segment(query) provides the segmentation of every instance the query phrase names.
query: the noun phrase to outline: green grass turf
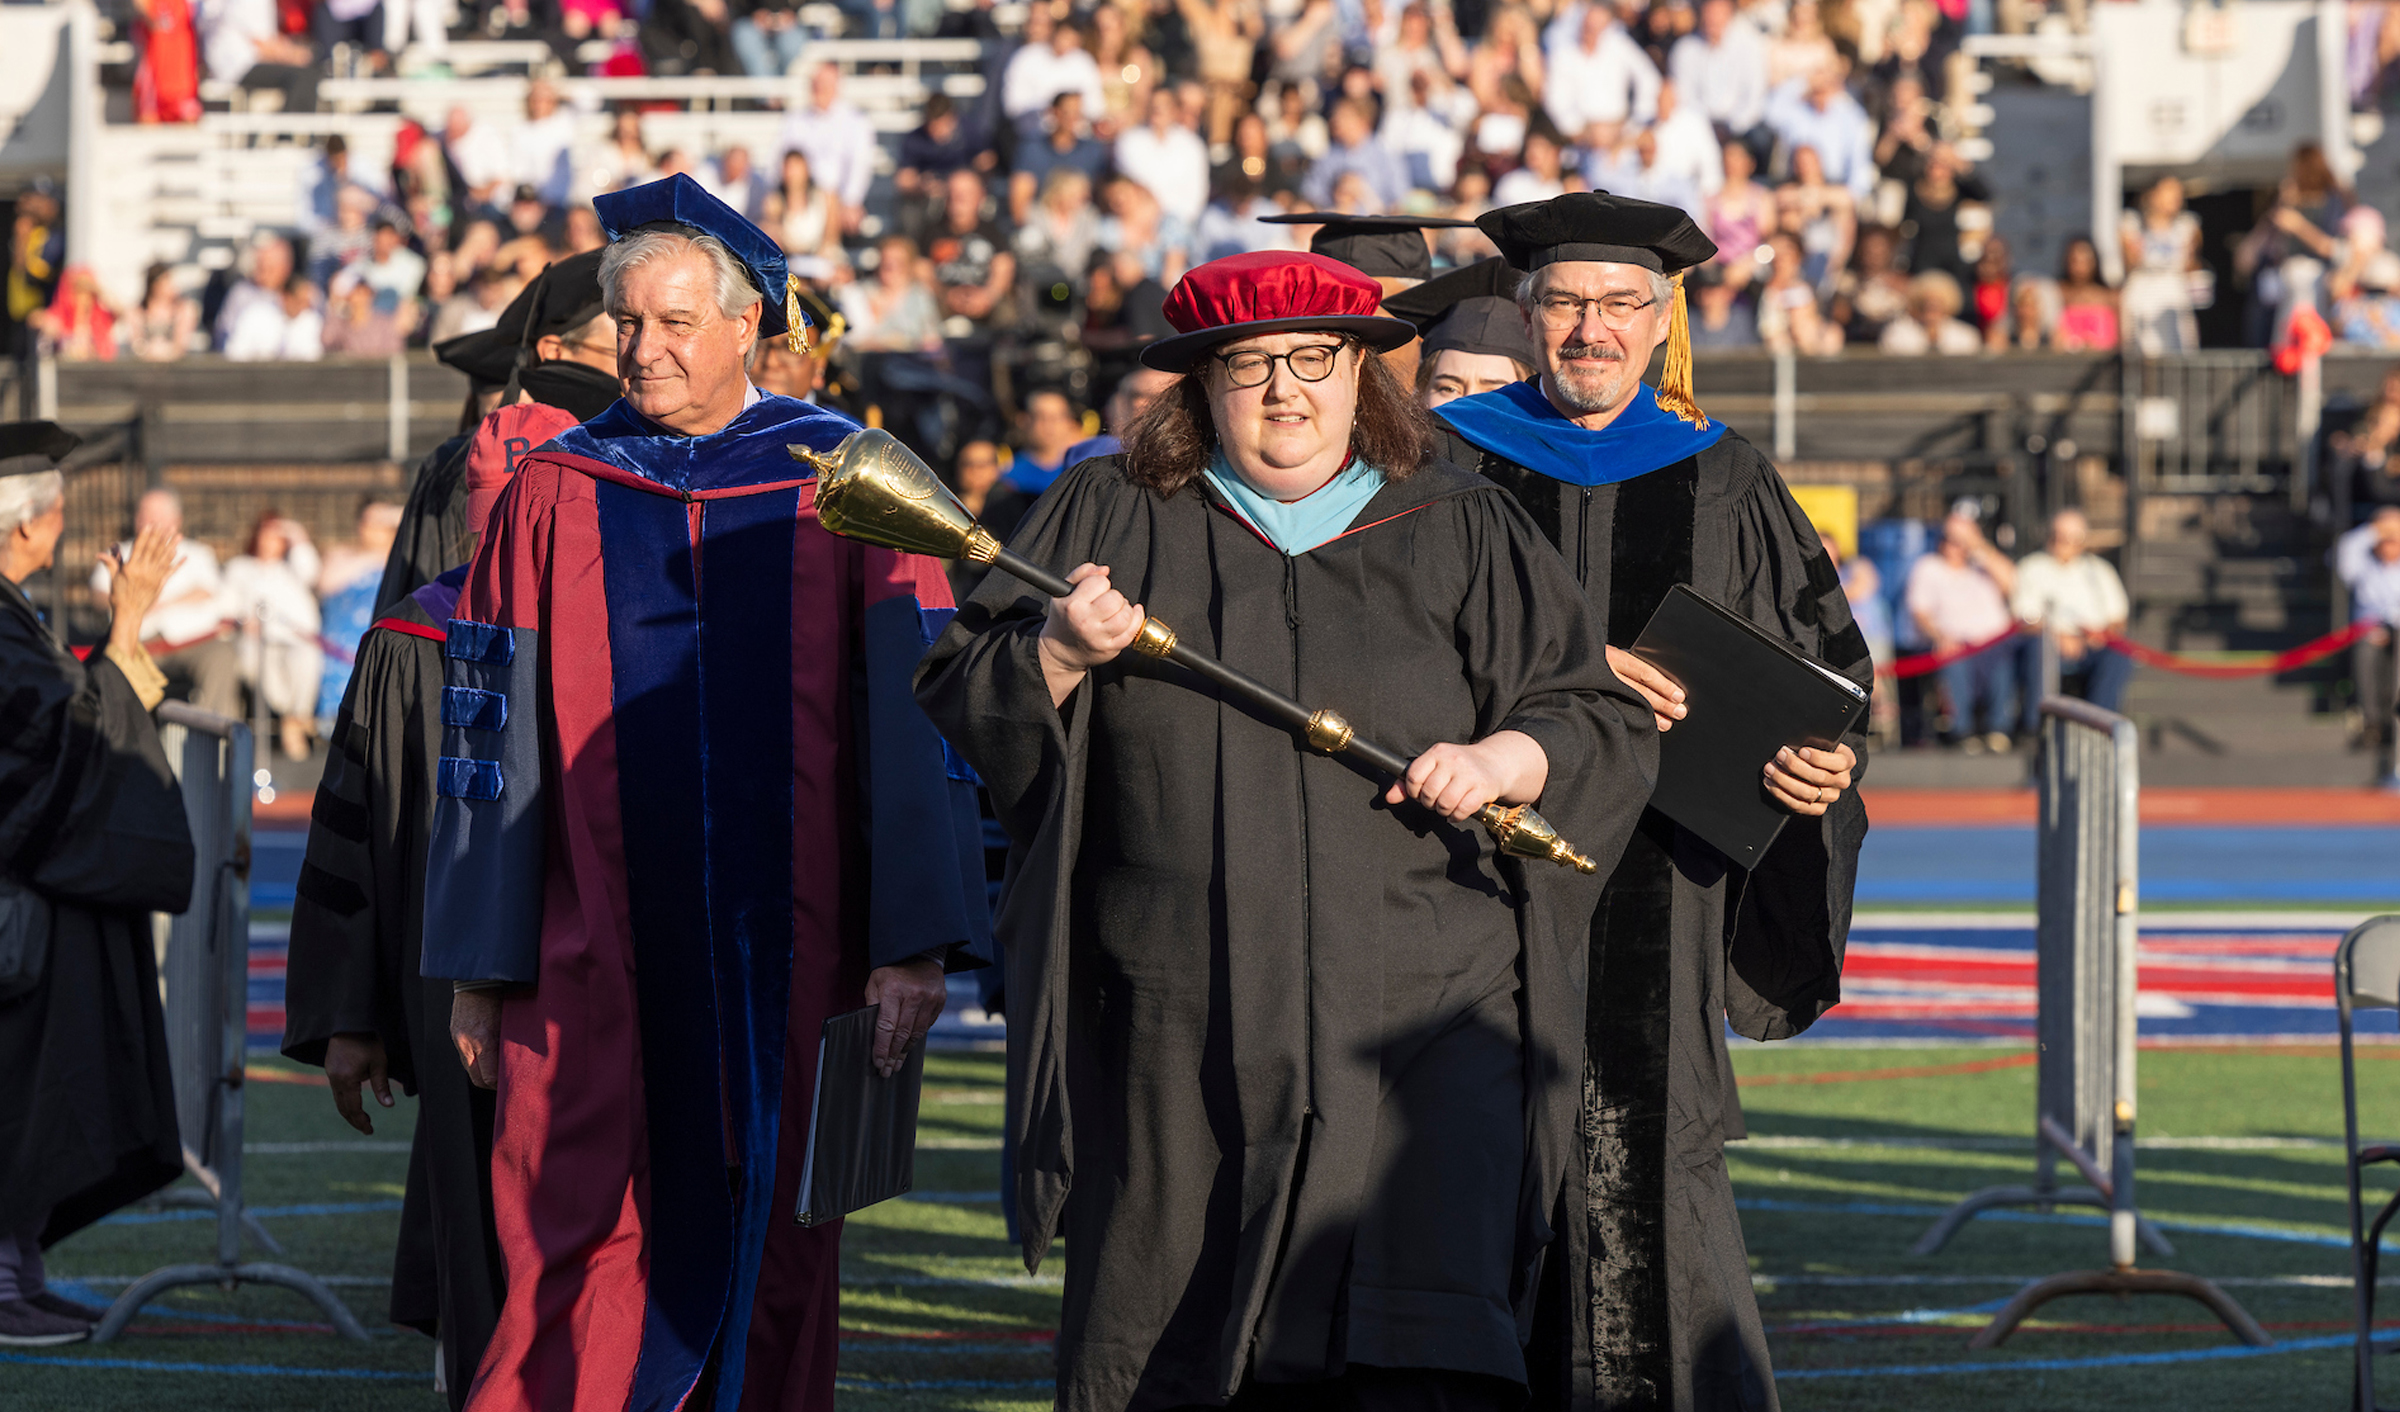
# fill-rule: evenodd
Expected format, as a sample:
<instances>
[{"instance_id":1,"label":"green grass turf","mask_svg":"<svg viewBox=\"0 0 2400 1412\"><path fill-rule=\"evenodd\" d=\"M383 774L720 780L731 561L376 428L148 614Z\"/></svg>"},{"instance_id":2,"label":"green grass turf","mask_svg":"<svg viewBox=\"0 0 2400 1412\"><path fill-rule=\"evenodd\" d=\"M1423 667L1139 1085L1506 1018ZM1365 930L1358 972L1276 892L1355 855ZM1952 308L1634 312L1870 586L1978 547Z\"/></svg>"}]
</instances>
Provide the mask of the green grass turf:
<instances>
[{"instance_id":1,"label":"green grass turf","mask_svg":"<svg viewBox=\"0 0 2400 1412\"><path fill-rule=\"evenodd\" d=\"M2138 1367L2006 1372L2029 1361L2230 1347L2199 1306L2172 1299L2077 1299L2053 1305L1998 1352L1968 1353L1965 1340L1984 1316L1960 1311L2008 1296L2014 1279L2105 1264L2105 1232L2093 1226L1985 1220L1933 1257L1907 1254L1929 1216L1750 1208L1743 1221L1779 1370L1790 1372L1969 1363L1994 1371L1783 1380L1782 1401L1795 1412L1864 1408L2027 1409L2337 1407L2349 1383L2343 1349ZM963 1199L996 1191L1000 1071L996 1055L936 1055L930 1062L917 1187L938 1200L889 1203L852 1219L846 1241L841 1405L869 1412L1041 1408L1057 1301L1056 1266L1029 1280L1005 1242L997 1204ZM317 1331L268 1327L317 1317L300 1296L273 1289L179 1291L111 1347L55 1350L64 1367L0 1361L0 1405L11 1410L334 1408L347 1412L435 1412L428 1340L380 1324L396 1210L269 1219L296 1266L353 1280L338 1289L377 1335L363 1347ZM2030 1175L2033 1067L1954 1071L2007 1055L1989 1048L1905 1051L1781 1046L1737 1051L1753 1142L1728 1151L1739 1198L1819 1209L1859 1203L1935 1208L1977 1188ZM2141 1056L2144 1137L2340 1138L2338 1066L2325 1052L2154 1050ZM2344 1222L2339 1148L2335 1147L2145 1148L2139 1166L2145 1209L2160 1220L2239 1223L2338 1237ZM2346 1256L2339 1247L2178 1230L2178 1256L2144 1263L2214 1276L2281 1339L2338 1335L2347 1316ZM248 1183L255 1206L391 1201L399 1195L406 1155L398 1150L252 1155ZM51 1253L62 1277L128 1277L166 1263L210 1258L214 1226L196 1222L94 1227ZM249 1088L252 1142L356 1141L314 1087L259 1082ZM2364 1063L2362 1100L2370 1113L2400 1113L2400 1052ZM402 1374L386 1380L90 1366L103 1360ZM1951 1072L1835 1082L1772 1081L1923 1067ZM379 1119L377 1141L404 1139L412 1117L406 1104ZM248 1325L203 1322L190 1316L234 1316Z\"/></svg>"}]
</instances>

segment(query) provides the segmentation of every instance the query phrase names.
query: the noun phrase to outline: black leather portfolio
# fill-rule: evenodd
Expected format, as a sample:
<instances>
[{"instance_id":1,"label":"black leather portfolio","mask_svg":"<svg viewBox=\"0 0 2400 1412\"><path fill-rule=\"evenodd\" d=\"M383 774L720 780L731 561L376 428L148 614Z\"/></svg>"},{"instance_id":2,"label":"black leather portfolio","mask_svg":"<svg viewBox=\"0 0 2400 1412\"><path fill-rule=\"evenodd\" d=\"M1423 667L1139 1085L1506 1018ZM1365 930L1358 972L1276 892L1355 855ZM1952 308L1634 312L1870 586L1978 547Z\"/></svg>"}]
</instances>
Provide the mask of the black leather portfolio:
<instances>
[{"instance_id":1,"label":"black leather portfolio","mask_svg":"<svg viewBox=\"0 0 2400 1412\"><path fill-rule=\"evenodd\" d=\"M1763 782L1763 769L1782 747L1832 749L1867 709L1866 689L1685 585L1673 587L1630 650L1668 675L1685 690L1688 715L1663 735L1652 806L1744 867L1756 865L1790 815L1774 801Z\"/></svg>"},{"instance_id":2,"label":"black leather portfolio","mask_svg":"<svg viewBox=\"0 0 2400 1412\"><path fill-rule=\"evenodd\" d=\"M924 1060L923 1042L913 1045L903 1066L888 1079L878 1074L872 1062L878 1010L872 1006L826 1019L822 1029L815 1091L795 1221L806 1227L821 1224L910 1191Z\"/></svg>"}]
</instances>

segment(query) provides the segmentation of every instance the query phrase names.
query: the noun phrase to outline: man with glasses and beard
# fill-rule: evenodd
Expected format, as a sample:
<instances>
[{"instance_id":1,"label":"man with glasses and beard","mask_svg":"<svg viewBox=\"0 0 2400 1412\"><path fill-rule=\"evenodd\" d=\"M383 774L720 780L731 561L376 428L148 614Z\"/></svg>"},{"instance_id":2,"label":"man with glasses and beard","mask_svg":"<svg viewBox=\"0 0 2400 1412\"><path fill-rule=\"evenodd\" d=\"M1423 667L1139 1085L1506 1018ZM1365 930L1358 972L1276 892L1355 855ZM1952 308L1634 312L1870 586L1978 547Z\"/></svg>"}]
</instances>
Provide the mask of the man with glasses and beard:
<instances>
[{"instance_id":1,"label":"man with glasses and beard","mask_svg":"<svg viewBox=\"0 0 2400 1412\"><path fill-rule=\"evenodd\" d=\"M1852 788L1865 742L1854 735L1833 751L1803 749L1758 762L1762 789L1798 818L1747 872L1654 810L1647 811L1611 877L1590 925L1580 1159L1571 1163L1528 1362L1537 1407L1772 1410L1776 1396L1721 1145L1744 1132L1723 1036L1725 1024L1758 1041L1791 1037L1836 1003L1865 812ZM1695 406L1681 272L1712 259L1717 249L1680 209L1595 192L1494 210L1477 223L1525 278L1514 294L1538 355L1539 377L1435 407L1441 455L1508 488L1581 581L1617 675L1644 695L1662 732L1693 710L1675 683L1627 651L1672 586L1684 583L1867 687L1870 658L1818 536L1764 455ZM1666 354L1655 389L1641 377L1662 344Z\"/></svg>"}]
</instances>

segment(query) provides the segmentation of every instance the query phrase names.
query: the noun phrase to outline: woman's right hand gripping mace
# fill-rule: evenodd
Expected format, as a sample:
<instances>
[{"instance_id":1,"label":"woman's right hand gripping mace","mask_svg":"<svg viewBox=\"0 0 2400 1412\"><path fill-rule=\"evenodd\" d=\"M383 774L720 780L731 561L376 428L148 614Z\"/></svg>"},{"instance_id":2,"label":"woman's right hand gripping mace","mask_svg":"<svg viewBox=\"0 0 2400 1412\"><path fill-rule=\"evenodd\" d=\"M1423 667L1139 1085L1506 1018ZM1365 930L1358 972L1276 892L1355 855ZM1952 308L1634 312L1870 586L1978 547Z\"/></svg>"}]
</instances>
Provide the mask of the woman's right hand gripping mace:
<instances>
[{"instance_id":1,"label":"woman's right hand gripping mace","mask_svg":"<svg viewBox=\"0 0 2400 1412\"><path fill-rule=\"evenodd\" d=\"M868 429L850 434L829 454L789 445L789 454L816 470L819 482L816 504L819 521L829 532L885 548L1000 567L1053 599L1070 595L1073 587L1062 578L1006 549L976 520L923 462L883 429ZM1153 616L1142 624L1131 649L1182 666L1278 719L1327 754L1352 756L1395 779L1404 776L1411 762L1384 747L1358 737L1351 725L1331 709L1313 711L1241 672L1179 643L1173 629ZM1546 860L1588 874L1597 870L1529 806L1490 803L1476 815L1504 854Z\"/></svg>"}]
</instances>

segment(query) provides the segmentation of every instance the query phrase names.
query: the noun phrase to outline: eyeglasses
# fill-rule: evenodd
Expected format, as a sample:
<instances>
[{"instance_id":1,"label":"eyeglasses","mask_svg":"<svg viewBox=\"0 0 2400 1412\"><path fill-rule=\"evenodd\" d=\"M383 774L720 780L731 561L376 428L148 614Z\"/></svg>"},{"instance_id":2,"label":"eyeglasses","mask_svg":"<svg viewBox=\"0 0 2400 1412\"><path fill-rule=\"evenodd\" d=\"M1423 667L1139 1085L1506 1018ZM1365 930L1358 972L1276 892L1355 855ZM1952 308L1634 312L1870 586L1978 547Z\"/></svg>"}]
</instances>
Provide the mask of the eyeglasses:
<instances>
[{"instance_id":1,"label":"eyeglasses","mask_svg":"<svg viewBox=\"0 0 2400 1412\"><path fill-rule=\"evenodd\" d=\"M1582 298L1565 294L1552 294L1541 297L1536 306L1545 327L1553 331L1570 330L1582 324L1586 307L1597 307L1603 326L1613 331L1622 332L1630 328L1638 314L1656 303L1656 299L1639 299L1627 294L1618 294L1597 298Z\"/></svg>"},{"instance_id":2,"label":"eyeglasses","mask_svg":"<svg viewBox=\"0 0 2400 1412\"><path fill-rule=\"evenodd\" d=\"M1262 386L1272 378L1274 363L1283 362L1297 380L1314 384L1330 376L1346 344L1303 346L1282 354L1271 354L1255 350L1246 350L1228 355L1211 353L1210 357L1224 366L1229 383L1236 389Z\"/></svg>"}]
</instances>

